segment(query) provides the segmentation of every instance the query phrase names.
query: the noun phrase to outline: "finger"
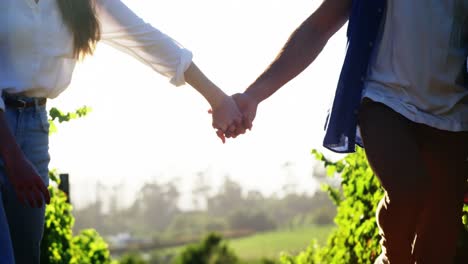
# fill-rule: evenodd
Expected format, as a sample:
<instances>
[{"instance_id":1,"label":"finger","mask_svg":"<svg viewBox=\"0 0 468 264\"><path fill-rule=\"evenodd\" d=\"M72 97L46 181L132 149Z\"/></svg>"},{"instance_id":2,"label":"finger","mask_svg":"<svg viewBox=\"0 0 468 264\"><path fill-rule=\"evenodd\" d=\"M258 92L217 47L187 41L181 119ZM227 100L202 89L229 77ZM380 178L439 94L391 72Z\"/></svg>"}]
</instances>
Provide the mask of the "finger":
<instances>
[{"instance_id":1,"label":"finger","mask_svg":"<svg viewBox=\"0 0 468 264\"><path fill-rule=\"evenodd\" d=\"M252 123L252 119L249 117L245 117L247 118L243 118L243 121L245 128L251 130L253 125Z\"/></svg>"},{"instance_id":2,"label":"finger","mask_svg":"<svg viewBox=\"0 0 468 264\"><path fill-rule=\"evenodd\" d=\"M225 133L225 134L227 138L235 138L238 134L238 132L239 126L242 127L242 125L239 125L237 124L235 123L230 125Z\"/></svg>"},{"instance_id":3,"label":"finger","mask_svg":"<svg viewBox=\"0 0 468 264\"><path fill-rule=\"evenodd\" d=\"M31 190L31 194L34 198L35 202L37 208L41 208L43 205L43 198L39 190L38 189L33 187Z\"/></svg>"},{"instance_id":4,"label":"finger","mask_svg":"<svg viewBox=\"0 0 468 264\"><path fill-rule=\"evenodd\" d=\"M24 190L23 195L24 196L25 196L28 203L30 207L34 208L35 206L36 208L36 202L35 204L34 199L32 193L31 194L32 190L30 189L26 189L28 190Z\"/></svg>"},{"instance_id":5,"label":"finger","mask_svg":"<svg viewBox=\"0 0 468 264\"><path fill-rule=\"evenodd\" d=\"M212 108L211 110L210 108L207 112L210 114L214 113L213 112Z\"/></svg>"},{"instance_id":6,"label":"finger","mask_svg":"<svg viewBox=\"0 0 468 264\"><path fill-rule=\"evenodd\" d=\"M239 134L239 130L237 130L233 133L230 133L229 138L236 138Z\"/></svg>"},{"instance_id":7,"label":"finger","mask_svg":"<svg viewBox=\"0 0 468 264\"><path fill-rule=\"evenodd\" d=\"M37 178L36 181L36 187L42 195L44 198L46 204L49 204L50 202L50 194L48 190L43 181L39 178Z\"/></svg>"},{"instance_id":8,"label":"finger","mask_svg":"<svg viewBox=\"0 0 468 264\"><path fill-rule=\"evenodd\" d=\"M214 128L218 130L220 130L224 133L227 129L228 128L227 124L216 124L214 123L212 124L213 128Z\"/></svg>"},{"instance_id":9,"label":"finger","mask_svg":"<svg viewBox=\"0 0 468 264\"><path fill-rule=\"evenodd\" d=\"M244 119L242 115L241 117L237 118L234 119L233 122L237 129L238 128L240 127L243 126L243 119Z\"/></svg>"},{"instance_id":10,"label":"finger","mask_svg":"<svg viewBox=\"0 0 468 264\"><path fill-rule=\"evenodd\" d=\"M21 204L26 206L27 204L26 199L25 201L25 197L24 190L21 188L17 188L15 189L16 195L18 200Z\"/></svg>"},{"instance_id":11,"label":"finger","mask_svg":"<svg viewBox=\"0 0 468 264\"><path fill-rule=\"evenodd\" d=\"M239 120L235 120L236 130L236 135L234 136L237 136L241 134L244 134L246 130L246 127L243 121L244 118L243 118Z\"/></svg>"},{"instance_id":12,"label":"finger","mask_svg":"<svg viewBox=\"0 0 468 264\"><path fill-rule=\"evenodd\" d=\"M246 128L242 126L243 127L238 128L236 132L237 132L236 136L243 134L245 134L246 130Z\"/></svg>"},{"instance_id":13,"label":"finger","mask_svg":"<svg viewBox=\"0 0 468 264\"><path fill-rule=\"evenodd\" d=\"M227 131L228 131L232 133L234 133L236 130L237 129L236 124L231 124L230 126L229 124Z\"/></svg>"},{"instance_id":14,"label":"finger","mask_svg":"<svg viewBox=\"0 0 468 264\"><path fill-rule=\"evenodd\" d=\"M237 137L238 136L237 129L235 133L231 133L229 138L233 138L233 139Z\"/></svg>"},{"instance_id":15,"label":"finger","mask_svg":"<svg viewBox=\"0 0 468 264\"><path fill-rule=\"evenodd\" d=\"M231 124L230 126L229 124L227 131L225 132L228 132L232 134L236 132L237 128L237 125L235 124Z\"/></svg>"},{"instance_id":16,"label":"finger","mask_svg":"<svg viewBox=\"0 0 468 264\"><path fill-rule=\"evenodd\" d=\"M220 130L217 130L216 132L217 136L221 139L222 143L224 144L226 140L225 137L224 132Z\"/></svg>"}]
</instances>

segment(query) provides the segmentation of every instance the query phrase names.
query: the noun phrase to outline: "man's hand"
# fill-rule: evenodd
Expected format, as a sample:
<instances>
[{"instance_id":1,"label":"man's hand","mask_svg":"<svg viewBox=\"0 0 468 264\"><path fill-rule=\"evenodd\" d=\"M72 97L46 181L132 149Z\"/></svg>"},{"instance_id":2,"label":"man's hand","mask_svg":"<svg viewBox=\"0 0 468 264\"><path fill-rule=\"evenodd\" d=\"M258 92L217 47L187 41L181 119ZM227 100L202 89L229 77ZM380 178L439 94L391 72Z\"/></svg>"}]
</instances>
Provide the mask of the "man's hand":
<instances>
[{"instance_id":1,"label":"man's hand","mask_svg":"<svg viewBox=\"0 0 468 264\"><path fill-rule=\"evenodd\" d=\"M239 93L232 95L232 97L236 103L242 115L242 124L238 125L235 131L227 131L224 135L229 138L231 137L234 138L241 134L245 133L248 128L250 131L253 125L253 121L255 118L258 105L258 102L252 98L252 97L245 93Z\"/></svg>"},{"instance_id":2,"label":"man's hand","mask_svg":"<svg viewBox=\"0 0 468 264\"><path fill-rule=\"evenodd\" d=\"M15 190L18 199L22 204L27 205L29 204L31 207L35 207L40 208L44 204L44 200L47 205L50 201L50 196L48 190L45 185L41 178L33 166L23 155L14 155L17 156L10 160L9 164L6 167L6 173L10 182L13 186Z\"/></svg>"},{"instance_id":3,"label":"man's hand","mask_svg":"<svg viewBox=\"0 0 468 264\"><path fill-rule=\"evenodd\" d=\"M242 116L236 104L232 98L228 96L223 96L225 97L216 104L212 105L212 109L208 112L212 114L213 121L212 126L217 130L216 135L221 139L224 144L225 142L225 135L235 133L237 128L242 126Z\"/></svg>"}]
</instances>

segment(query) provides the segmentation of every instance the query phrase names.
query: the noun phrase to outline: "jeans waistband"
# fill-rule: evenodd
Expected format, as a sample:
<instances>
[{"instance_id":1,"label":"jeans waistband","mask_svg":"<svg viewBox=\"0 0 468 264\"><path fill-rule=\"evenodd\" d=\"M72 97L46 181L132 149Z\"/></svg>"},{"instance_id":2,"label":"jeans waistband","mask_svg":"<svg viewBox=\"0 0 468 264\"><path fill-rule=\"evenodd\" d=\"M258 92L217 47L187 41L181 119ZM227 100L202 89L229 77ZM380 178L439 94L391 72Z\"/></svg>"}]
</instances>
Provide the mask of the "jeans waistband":
<instances>
[{"instance_id":1,"label":"jeans waistband","mask_svg":"<svg viewBox=\"0 0 468 264\"><path fill-rule=\"evenodd\" d=\"M9 107L20 109L24 108L37 107L46 105L47 100L46 98L38 97L31 97L23 95L14 94L10 94L3 92L2 97L4 101L6 106Z\"/></svg>"}]
</instances>

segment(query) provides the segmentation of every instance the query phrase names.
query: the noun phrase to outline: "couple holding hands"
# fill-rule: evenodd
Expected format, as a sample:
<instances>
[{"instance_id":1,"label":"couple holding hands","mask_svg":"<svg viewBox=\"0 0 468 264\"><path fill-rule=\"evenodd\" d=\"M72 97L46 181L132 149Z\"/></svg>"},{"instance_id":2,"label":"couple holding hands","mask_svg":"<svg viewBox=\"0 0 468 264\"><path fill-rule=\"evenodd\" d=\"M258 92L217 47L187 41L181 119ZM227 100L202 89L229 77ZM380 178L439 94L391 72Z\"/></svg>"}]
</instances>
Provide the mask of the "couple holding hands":
<instances>
[{"instance_id":1,"label":"couple holding hands","mask_svg":"<svg viewBox=\"0 0 468 264\"><path fill-rule=\"evenodd\" d=\"M378 207L376 219L380 229L382 253L375 263L407 264L453 263L463 204L464 187L468 177L468 86L465 61L468 55L468 31L465 26L468 16L468 0L325 0L292 34L274 61L244 92L228 96L208 79L192 60L192 54L171 38L145 22L119 0L1 0L0 8L0 263L39 264L40 243L43 232L45 203L49 202L48 183L48 118L46 110L46 98L55 98L68 87L77 60L91 54L97 41L102 41L132 56L168 78L176 86L187 83L204 96L211 106L213 125L220 139L234 138L251 128L259 104L300 73L315 60L332 35L348 21L348 46L333 105L327 122L324 146L338 153L352 153L357 145L364 146L370 164L386 192Z\"/></svg>"}]
</instances>

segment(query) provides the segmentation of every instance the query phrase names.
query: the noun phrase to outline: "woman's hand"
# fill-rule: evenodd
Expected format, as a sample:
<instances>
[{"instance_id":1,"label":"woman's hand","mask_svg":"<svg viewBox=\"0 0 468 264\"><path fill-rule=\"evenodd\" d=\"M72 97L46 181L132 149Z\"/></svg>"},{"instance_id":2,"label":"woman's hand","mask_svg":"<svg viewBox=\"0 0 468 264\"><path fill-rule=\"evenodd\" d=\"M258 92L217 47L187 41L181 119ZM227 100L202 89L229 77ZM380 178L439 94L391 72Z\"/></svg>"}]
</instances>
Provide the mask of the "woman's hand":
<instances>
[{"instance_id":1,"label":"woman's hand","mask_svg":"<svg viewBox=\"0 0 468 264\"><path fill-rule=\"evenodd\" d=\"M4 112L0 110L0 158L2 158L7 176L15 191L18 199L22 204L26 205L28 204L32 207L42 207L43 203L50 203L50 197L49 192L34 166L30 162L24 155L8 127Z\"/></svg>"},{"instance_id":2,"label":"woman's hand","mask_svg":"<svg viewBox=\"0 0 468 264\"><path fill-rule=\"evenodd\" d=\"M23 204L39 208L43 206L44 202L48 204L50 201L50 196L47 188L38 173L30 162L26 159L22 153L20 154L13 155L5 165L6 173L10 182L15 190L18 200Z\"/></svg>"},{"instance_id":3,"label":"woman's hand","mask_svg":"<svg viewBox=\"0 0 468 264\"><path fill-rule=\"evenodd\" d=\"M235 138L240 135L245 133L247 129L251 130L256 114L258 106L258 102L256 100L246 93L238 93L231 96L232 100L237 106L239 112L240 110L241 118L241 122L236 118L225 130L218 128L217 133L218 137L220 137L224 144L226 138ZM215 116L213 116L213 127L217 128L215 124ZM227 99L225 104L231 104ZM213 110L209 110L209 113L213 113Z\"/></svg>"},{"instance_id":4,"label":"woman's hand","mask_svg":"<svg viewBox=\"0 0 468 264\"><path fill-rule=\"evenodd\" d=\"M212 114L212 124L213 128L217 129L217 134L224 144L225 142L225 135L229 134L236 133L237 129L242 129L242 116L235 102L231 97L225 95L217 101L211 105L212 109L208 111Z\"/></svg>"}]
</instances>

